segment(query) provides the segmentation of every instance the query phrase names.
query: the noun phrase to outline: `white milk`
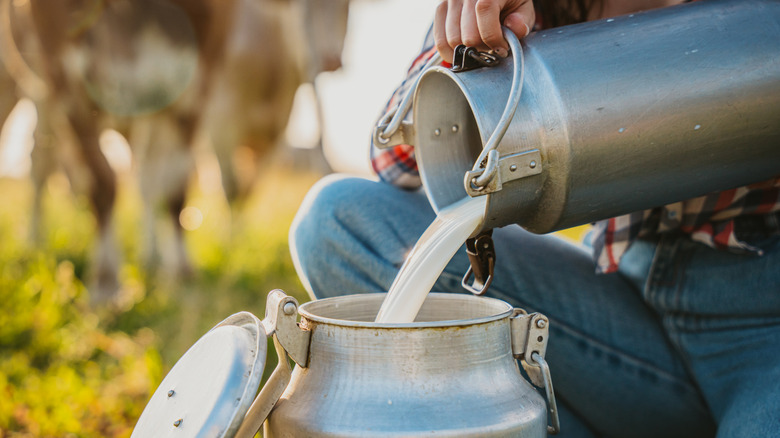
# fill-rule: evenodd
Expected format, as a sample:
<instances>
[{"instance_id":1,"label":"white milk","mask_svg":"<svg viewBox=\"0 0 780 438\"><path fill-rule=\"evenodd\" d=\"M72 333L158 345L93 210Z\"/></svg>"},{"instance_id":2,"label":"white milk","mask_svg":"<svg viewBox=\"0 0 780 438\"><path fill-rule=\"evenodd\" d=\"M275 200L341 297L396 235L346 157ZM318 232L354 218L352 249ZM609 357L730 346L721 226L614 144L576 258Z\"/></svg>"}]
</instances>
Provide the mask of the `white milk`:
<instances>
[{"instance_id":1,"label":"white milk","mask_svg":"<svg viewBox=\"0 0 780 438\"><path fill-rule=\"evenodd\" d=\"M449 261L461 246L477 228L482 221L486 206L486 195L475 198L466 198L441 210L436 218L419 239L405 261L393 283L380 309L375 321L382 323L402 323L413 322L428 293Z\"/></svg>"}]
</instances>

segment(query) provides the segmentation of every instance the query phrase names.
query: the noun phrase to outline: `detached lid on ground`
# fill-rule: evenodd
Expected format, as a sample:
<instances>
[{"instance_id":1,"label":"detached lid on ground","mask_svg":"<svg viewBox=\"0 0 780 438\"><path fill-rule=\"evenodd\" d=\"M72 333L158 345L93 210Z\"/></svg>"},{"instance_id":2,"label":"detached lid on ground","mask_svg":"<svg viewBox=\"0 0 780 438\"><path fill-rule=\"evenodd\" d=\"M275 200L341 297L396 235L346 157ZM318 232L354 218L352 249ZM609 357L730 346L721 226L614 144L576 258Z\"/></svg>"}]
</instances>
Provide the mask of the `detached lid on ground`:
<instances>
[{"instance_id":1,"label":"detached lid on ground","mask_svg":"<svg viewBox=\"0 0 780 438\"><path fill-rule=\"evenodd\" d=\"M223 321L198 340L175 365L157 389L142 413L132 434L133 438L156 437L229 437L235 434L255 397L262 378L267 352L266 333L258 318L247 312L240 312Z\"/></svg>"}]
</instances>

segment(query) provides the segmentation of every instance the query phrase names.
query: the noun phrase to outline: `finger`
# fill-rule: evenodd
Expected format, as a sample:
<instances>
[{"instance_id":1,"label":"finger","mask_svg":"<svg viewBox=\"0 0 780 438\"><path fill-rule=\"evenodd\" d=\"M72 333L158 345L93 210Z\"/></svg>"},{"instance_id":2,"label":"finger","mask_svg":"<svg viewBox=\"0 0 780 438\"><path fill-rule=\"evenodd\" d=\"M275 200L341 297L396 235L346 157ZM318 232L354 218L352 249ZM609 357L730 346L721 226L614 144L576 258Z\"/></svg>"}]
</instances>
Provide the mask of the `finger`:
<instances>
[{"instance_id":1,"label":"finger","mask_svg":"<svg viewBox=\"0 0 780 438\"><path fill-rule=\"evenodd\" d=\"M501 56L506 56L509 47L503 37L501 26L501 15L505 15L504 24L520 38L525 37L528 33L535 19L533 4L531 0L523 0L515 2L508 0L478 0L476 8L477 21L481 37L485 44Z\"/></svg>"},{"instance_id":2,"label":"finger","mask_svg":"<svg viewBox=\"0 0 780 438\"><path fill-rule=\"evenodd\" d=\"M477 0L465 0L463 6L460 24L461 35L463 44L470 47L474 47L482 51L490 49L482 40L478 27L475 8Z\"/></svg>"},{"instance_id":3,"label":"finger","mask_svg":"<svg viewBox=\"0 0 780 438\"><path fill-rule=\"evenodd\" d=\"M535 21L535 13L533 7L530 7L530 10L520 10L508 14L504 20L504 25L512 31L518 38L522 38L528 35Z\"/></svg>"},{"instance_id":4,"label":"finger","mask_svg":"<svg viewBox=\"0 0 780 438\"><path fill-rule=\"evenodd\" d=\"M447 15L445 23L446 34L448 43L451 49L453 49L462 43L460 24L461 20L460 19L462 11L462 0L450 0L448 4Z\"/></svg>"},{"instance_id":5,"label":"finger","mask_svg":"<svg viewBox=\"0 0 780 438\"><path fill-rule=\"evenodd\" d=\"M447 40L446 33L445 24L448 6L447 0L440 2L436 9L434 17L434 24L433 28L435 45L439 53L444 60L450 63L452 62L454 53Z\"/></svg>"},{"instance_id":6,"label":"finger","mask_svg":"<svg viewBox=\"0 0 780 438\"><path fill-rule=\"evenodd\" d=\"M508 52L508 45L504 39L502 34L500 16L502 6L504 2L497 0L478 0L475 6L476 19L481 39L487 46L501 56L505 56Z\"/></svg>"}]
</instances>

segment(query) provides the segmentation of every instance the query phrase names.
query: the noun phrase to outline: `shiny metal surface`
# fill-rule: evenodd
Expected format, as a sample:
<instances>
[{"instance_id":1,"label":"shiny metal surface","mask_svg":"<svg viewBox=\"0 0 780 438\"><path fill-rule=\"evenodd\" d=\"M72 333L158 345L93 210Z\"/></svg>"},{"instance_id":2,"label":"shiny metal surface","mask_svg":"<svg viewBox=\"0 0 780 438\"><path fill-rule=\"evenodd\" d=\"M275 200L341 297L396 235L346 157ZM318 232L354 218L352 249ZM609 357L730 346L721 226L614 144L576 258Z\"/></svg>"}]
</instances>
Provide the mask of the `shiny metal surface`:
<instances>
[{"instance_id":1,"label":"shiny metal surface","mask_svg":"<svg viewBox=\"0 0 780 438\"><path fill-rule=\"evenodd\" d=\"M132 433L132 437L232 437L238 429L255 396L261 380L266 358L266 337L261 322L250 313L242 312L223 321L196 342L173 367L150 399Z\"/></svg>"},{"instance_id":2,"label":"shiny metal surface","mask_svg":"<svg viewBox=\"0 0 780 438\"><path fill-rule=\"evenodd\" d=\"M311 332L308 368L295 368L289 386L271 413L264 427L265 437L358 437L443 436L474 437L508 436L519 437L544 437L547 433L547 414L544 400L522 377L512 353L510 318L515 312L508 304L489 298L450 294L430 294L419 314L417 322L405 324L378 324L373 322L385 294L369 294L333 298L311 302L300 306L301 326Z\"/></svg>"},{"instance_id":3,"label":"shiny metal surface","mask_svg":"<svg viewBox=\"0 0 780 438\"><path fill-rule=\"evenodd\" d=\"M510 319L510 326L512 334L512 351L515 358L519 359L531 382L535 385L540 388L544 386L544 380L542 375L542 371L532 359L534 354L538 354L543 358L546 353L547 344L549 337L549 332L546 324L547 320L546 316L536 313L528 314L518 308L516 312L521 311ZM538 327L539 323L543 323L543 327Z\"/></svg>"},{"instance_id":4,"label":"shiny metal surface","mask_svg":"<svg viewBox=\"0 0 780 438\"><path fill-rule=\"evenodd\" d=\"M780 1L710 0L538 32L522 40L525 62L524 84L520 103L509 128L498 148L501 157L539 149L541 172L504 183L502 189L490 194L482 230L517 223L532 231L543 233L765 180L780 173ZM425 189L436 211L466 196L462 181L498 122L507 97L513 72L511 62L502 62L499 66L458 73L439 67L433 67L421 77L414 99L415 148ZM433 136L434 129L441 129L441 135ZM447 128L458 125L457 133Z\"/></svg>"},{"instance_id":5,"label":"shiny metal surface","mask_svg":"<svg viewBox=\"0 0 780 438\"><path fill-rule=\"evenodd\" d=\"M268 293L266 304L266 314L262 322L265 332L267 336L276 336L287 354L299 365L306 366L308 358L308 351L310 340L310 333L300 329L297 324L297 312L298 303L295 298L287 295L281 290L277 289Z\"/></svg>"}]
</instances>

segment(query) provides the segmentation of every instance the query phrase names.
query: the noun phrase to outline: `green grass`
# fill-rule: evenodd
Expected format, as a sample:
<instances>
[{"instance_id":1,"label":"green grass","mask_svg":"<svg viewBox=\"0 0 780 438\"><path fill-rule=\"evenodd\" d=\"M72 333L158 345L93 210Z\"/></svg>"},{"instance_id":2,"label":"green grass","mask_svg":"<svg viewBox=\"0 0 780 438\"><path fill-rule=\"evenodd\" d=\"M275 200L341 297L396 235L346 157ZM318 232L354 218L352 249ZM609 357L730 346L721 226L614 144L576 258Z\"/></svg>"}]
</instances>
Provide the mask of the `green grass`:
<instances>
[{"instance_id":1,"label":"green grass","mask_svg":"<svg viewBox=\"0 0 780 438\"><path fill-rule=\"evenodd\" d=\"M132 179L121 181L116 210L116 231L122 252L120 305L112 310L92 309L87 288L95 226L86 199L71 194L63 177L52 178L44 203L44 233L40 245L29 244L32 187L28 181L0 179L0 375L0 437L128 436L152 392L180 356L207 330L232 313L245 310L263 318L266 292L279 287L302 302L308 300L295 274L287 245L287 231L299 204L316 176L275 171L258 184L257 189L239 212L230 212L219 193L205 193L194 188L187 203L203 212L203 225L185 235L195 274L185 280L175 278L162 269L153 274L143 268L140 199ZM271 347L265 376L271 373L276 360Z\"/></svg>"}]
</instances>

